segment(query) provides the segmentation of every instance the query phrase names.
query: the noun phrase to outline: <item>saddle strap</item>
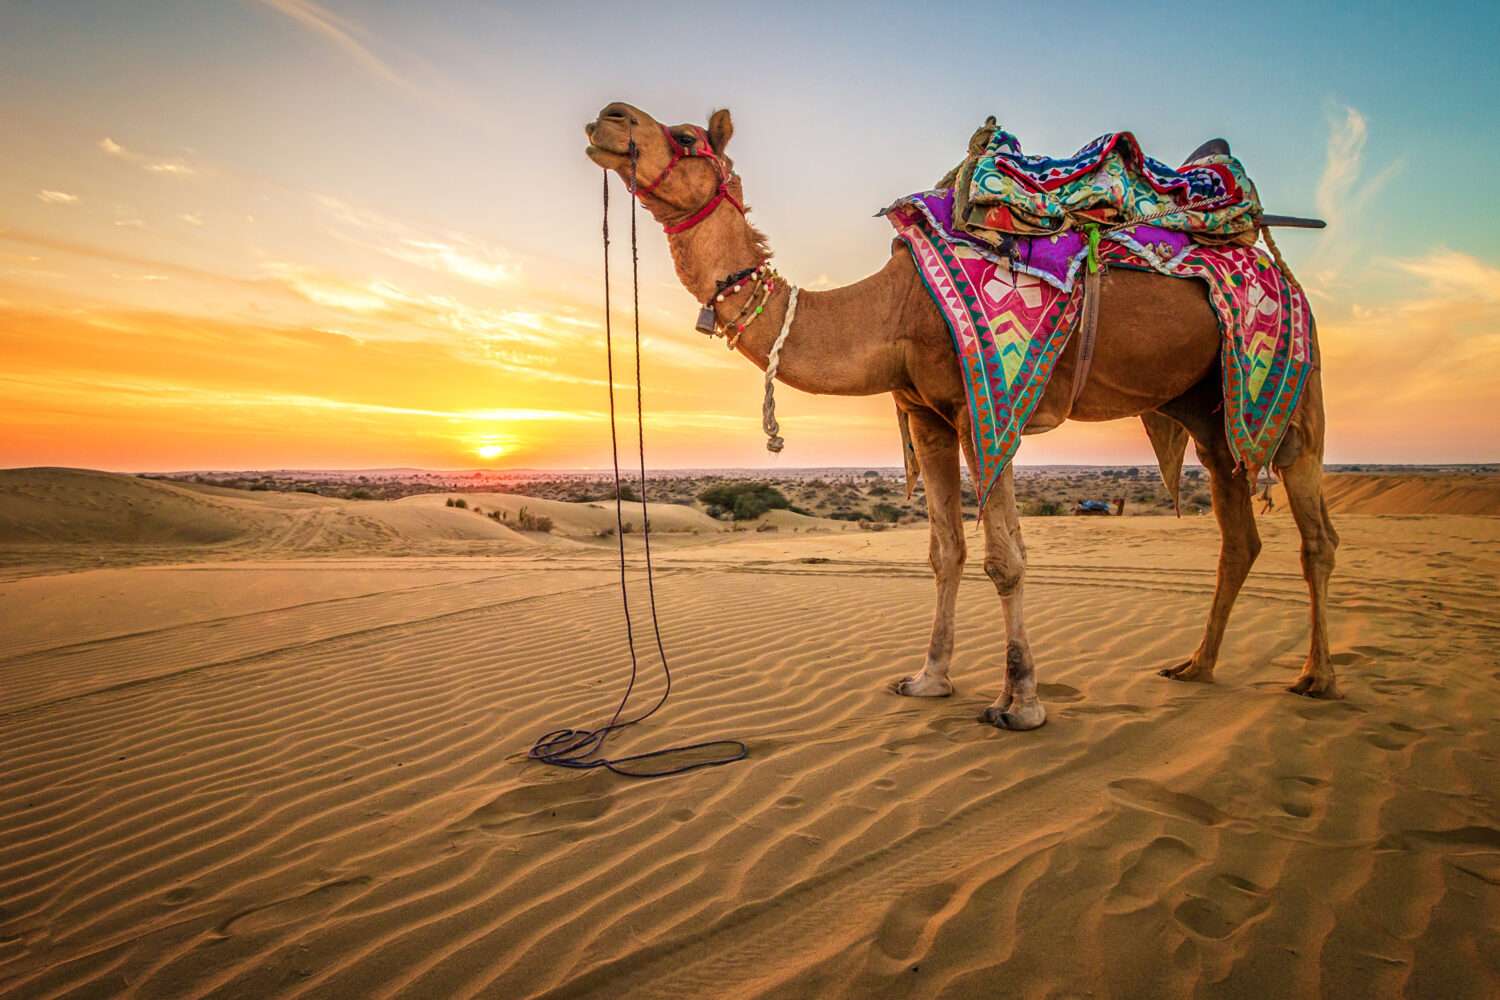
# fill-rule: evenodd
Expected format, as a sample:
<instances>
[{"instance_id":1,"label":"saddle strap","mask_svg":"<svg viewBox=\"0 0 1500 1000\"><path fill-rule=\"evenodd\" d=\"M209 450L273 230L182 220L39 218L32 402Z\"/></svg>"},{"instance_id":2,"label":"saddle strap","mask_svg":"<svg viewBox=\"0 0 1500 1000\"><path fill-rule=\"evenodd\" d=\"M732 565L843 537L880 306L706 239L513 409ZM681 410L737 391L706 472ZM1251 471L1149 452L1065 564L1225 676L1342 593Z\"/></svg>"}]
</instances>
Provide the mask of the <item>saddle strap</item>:
<instances>
[{"instance_id":1,"label":"saddle strap","mask_svg":"<svg viewBox=\"0 0 1500 1000\"><path fill-rule=\"evenodd\" d=\"M1084 269L1083 286L1083 301L1079 328L1080 340L1078 357L1076 362L1071 385L1071 396L1068 412L1071 413L1086 384L1092 362L1097 331L1098 312L1100 292L1100 271Z\"/></svg>"}]
</instances>

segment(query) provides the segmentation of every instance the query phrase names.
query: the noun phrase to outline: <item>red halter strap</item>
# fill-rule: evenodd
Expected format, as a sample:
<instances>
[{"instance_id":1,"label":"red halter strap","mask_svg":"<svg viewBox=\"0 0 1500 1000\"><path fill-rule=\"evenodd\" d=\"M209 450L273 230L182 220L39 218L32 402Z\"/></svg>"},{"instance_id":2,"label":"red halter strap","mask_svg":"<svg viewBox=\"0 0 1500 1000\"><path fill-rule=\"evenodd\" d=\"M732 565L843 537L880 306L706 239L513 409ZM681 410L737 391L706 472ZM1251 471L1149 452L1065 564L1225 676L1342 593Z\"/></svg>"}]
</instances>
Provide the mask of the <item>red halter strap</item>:
<instances>
[{"instance_id":1,"label":"red halter strap","mask_svg":"<svg viewBox=\"0 0 1500 1000\"><path fill-rule=\"evenodd\" d=\"M662 184L681 161L686 158L700 158L710 160L720 178L716 192L707 203L687 218L663 227L667 234L677 234L691 228L706 219L722 202L727 201L743 215L745 211L744 207L728 190L728 185L732 177L721 158L714 152L704 129L692 125L697 138L691 147L684 147L667 126L660 126L672 153L669 163L654 180L643 186L638 186L634 192L637 197L650 193Z\"/></svg>"}]
</instances>

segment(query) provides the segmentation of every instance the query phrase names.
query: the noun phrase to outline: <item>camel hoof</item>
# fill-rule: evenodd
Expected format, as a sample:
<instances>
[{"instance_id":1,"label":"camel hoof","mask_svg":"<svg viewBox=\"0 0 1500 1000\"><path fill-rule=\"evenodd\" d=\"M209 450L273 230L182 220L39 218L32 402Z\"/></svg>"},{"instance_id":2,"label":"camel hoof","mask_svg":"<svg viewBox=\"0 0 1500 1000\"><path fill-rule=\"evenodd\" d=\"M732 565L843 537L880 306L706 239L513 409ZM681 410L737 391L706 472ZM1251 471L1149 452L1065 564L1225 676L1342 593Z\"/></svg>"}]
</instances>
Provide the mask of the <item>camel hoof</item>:
<instances>
[{"instance_id":1,"label":"camel hoof","mask_svg":"<svg viewBox=\"0 0 1500 1000\"><path fill-rule=\"evenodd\" d=\"M949 680L928 674L925 671L919 674L899 679L891 685L891 690L898 695L913 697L947 697L953 694L954 688Z\"/></svg>"},{"instance_id":2,"label":"camel hoof","mask_svg":"<svg viewBox=\"0 0 1500 1000\"><path fill-rule=\"evenodd\" d=\"M1297 681L1286 689L1291 693L1314 698L1337 700L1342 697L1338 691L1335 678L1320 679L1317 675L1308 674L1299 677Z\"/></svg>"},{"instance_id":3,"label":"camel hoof","mask_svg":"<svg viewBox=\"0 0 1500 1000\"><path fill-rule=\"evenodd\" d=\"M979 718L981 722L1003 729L1017 731L1033 730L1042 726L1046 720L1046 712L1040 701L1018 708L1014 706L1003 708L997 705L990 705Z\"/></svg>"},{"instance_id":4,"label":"camel hoof","mask_svg":"<svg viewBox=\"0 0 1500 1000\"><path fill-rule=\"evenodd\" d=\"M1175 666L1162 669L1157 671L1159 676L1169 679L1181 681L1208 683L1213 683L1213 676L1211 671L1207 671L1196 665L1191 660Z\"/></svg>"}]
</instances>

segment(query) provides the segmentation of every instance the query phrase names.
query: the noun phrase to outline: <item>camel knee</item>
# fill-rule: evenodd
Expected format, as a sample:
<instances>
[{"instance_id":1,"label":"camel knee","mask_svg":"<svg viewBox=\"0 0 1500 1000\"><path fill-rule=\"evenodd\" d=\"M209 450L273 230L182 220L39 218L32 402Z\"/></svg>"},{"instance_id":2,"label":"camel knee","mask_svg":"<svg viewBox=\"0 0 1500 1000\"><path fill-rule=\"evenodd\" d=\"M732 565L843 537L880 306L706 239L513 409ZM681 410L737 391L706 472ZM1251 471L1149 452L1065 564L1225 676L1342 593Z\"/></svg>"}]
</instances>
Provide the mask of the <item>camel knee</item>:
<instances>
[{"instance_id":1,"label":"camel knee","mask_svg":"<svg viewBox=\"0 0 1500 1000\"><path fill-rule=\"evenodd\" d=\"M1338 543L1336 538L1305 538L1301 547L1301 560L1305 571L1313 571L1326 576L1332 573L1335 565L1335 554Z\"/></svg>"},{"instance_id":2,"label":"camel knee","mask_svg":"<svg viewBox=\"0 0 1500 1000\"><path fill-rule=\"evenodd\" d=\"M940 581L956 578L961 574L966 558L966 546L961 536L953 538L946 538L934 532L929 551L929 563L935 575Z\"/></svg>"},{"instance_id":3,"label":"camel knee","mask_svg":"<svg viewBox=\"0 0 1500 1000\"><path fill-rule=\"evenodd\" d=\"M984 571L995 586L1001 597L1012 596L1019 588L1024 578L1025 567L1023 559L989 555L984 562Z\"/></svg>"}]
</instances>

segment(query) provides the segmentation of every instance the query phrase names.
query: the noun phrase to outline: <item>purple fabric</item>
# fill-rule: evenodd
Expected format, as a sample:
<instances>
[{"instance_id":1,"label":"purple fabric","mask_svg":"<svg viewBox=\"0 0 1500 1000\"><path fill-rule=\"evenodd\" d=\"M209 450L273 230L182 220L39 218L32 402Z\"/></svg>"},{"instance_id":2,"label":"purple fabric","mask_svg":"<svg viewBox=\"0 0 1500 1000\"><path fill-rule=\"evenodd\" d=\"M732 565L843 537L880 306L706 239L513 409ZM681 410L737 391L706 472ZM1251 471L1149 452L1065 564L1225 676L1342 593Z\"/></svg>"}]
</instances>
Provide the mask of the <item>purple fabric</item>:
<instances>
[{"instance_id":1,"label":"purple fabric","mask_svg":"<svg viewBox=\"0 0 1500 1000\"><path fill-rule=\"evenodd\" d=\"M996 261L1007 260L1015 270L1036 276L1064 292L1069 292L1087 253L1087 239L1076 229L1055 236L1011 237L1005 248L998 248L954 228L953 219L954 198L951 188L915 193L899 200L879 214L886 215L898 206L907 205L917 209L947 241L977 248L985 257ZM1139 224L1110 233L1107 239L1125 246L1141 256L1157 270L1172 274L1181 257L1194 245L1189 234L1148 224Z\"/></svg>"}]
</instances>

